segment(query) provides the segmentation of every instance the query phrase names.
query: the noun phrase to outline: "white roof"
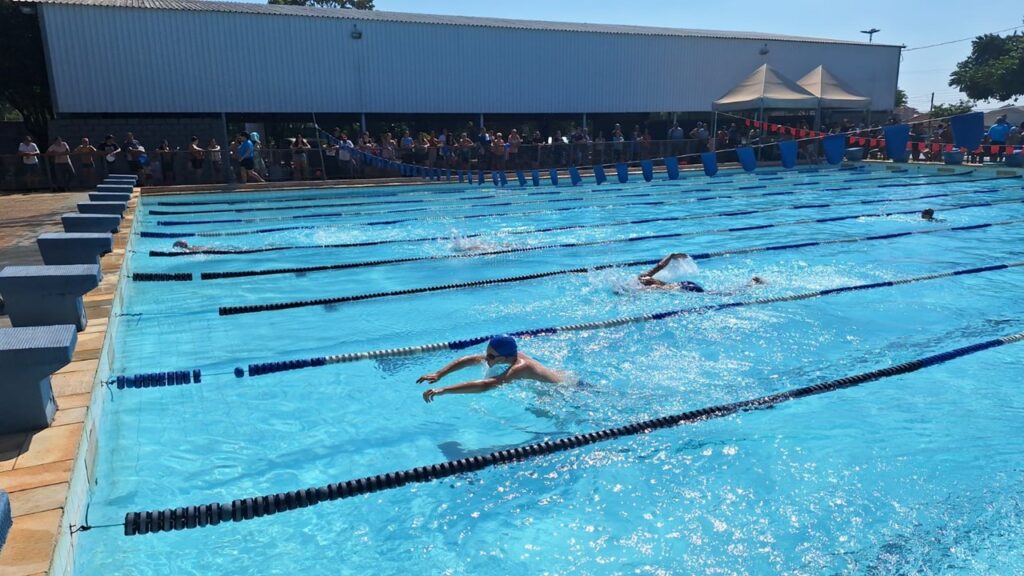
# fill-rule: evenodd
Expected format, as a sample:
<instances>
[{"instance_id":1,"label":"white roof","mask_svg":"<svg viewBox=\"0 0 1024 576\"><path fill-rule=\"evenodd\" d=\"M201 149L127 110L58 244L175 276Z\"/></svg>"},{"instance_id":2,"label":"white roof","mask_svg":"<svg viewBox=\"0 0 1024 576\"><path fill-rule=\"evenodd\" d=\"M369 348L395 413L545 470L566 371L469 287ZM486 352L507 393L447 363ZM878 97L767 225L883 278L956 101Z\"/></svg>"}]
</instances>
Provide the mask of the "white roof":
<instances>
[{"instance_id":1,"label":"white roof","mask_svg":"<svg viewBox=\"0 0 1024 576\"><path fill-rule=\"evenodd\" d=\"M238 13L266 15L336 18L372 21L455 25L569 32L582 32L658 36L672 36L759 40L764 41L786 41L892 47L882 44L871 44L860 42L753 32L742 32L660 27L581 23L440 15L300 6L224 1L186 0L14 0L21 3L73 5L116 8Z\"/></svg>"},{"instance_id":2,"label":"white roof","mask_svg":"<svg viewBox=\"0 0 1024 576\"><path fill-rule=\"evenodd\" d=\"M722 97L714 101L713 109L724 111L751 110L763 108L768 109L813 109L817 107L818 98L767 64L763 64L750 75Z\"/></svg>"},{"instance_id":3,"label":"white roof","mask_svg":"<svg viewBox=\"0 0 1024 576\"><path fill-rule=\"evenodd\" d=\"M863 96L852 90L823 66L818 66L796 82L806 90L820 99L820 108L840 108L863 109L870 105L871 99Z\"/></svg>"}]
</instances>

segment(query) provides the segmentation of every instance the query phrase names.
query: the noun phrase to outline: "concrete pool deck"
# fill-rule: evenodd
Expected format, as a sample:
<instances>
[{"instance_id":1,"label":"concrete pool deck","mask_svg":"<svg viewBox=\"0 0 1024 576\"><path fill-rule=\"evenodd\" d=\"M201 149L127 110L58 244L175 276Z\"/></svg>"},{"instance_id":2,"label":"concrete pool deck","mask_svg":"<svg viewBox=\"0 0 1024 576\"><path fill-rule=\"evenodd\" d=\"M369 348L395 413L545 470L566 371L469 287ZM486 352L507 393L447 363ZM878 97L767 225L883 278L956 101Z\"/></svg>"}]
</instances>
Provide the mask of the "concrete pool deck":
<instances>
[{"instance_id":1,"label":"concrete pool deck","mask_svg":"<svg viewBox=\"0 0 1024 576\"><path fill-rule=\"evenodd\" d=\"M29 576L49 574L59 533L67 528L62 521L74 461L79 449L108 322L129 237L138 195L137 189L126 211L120 232L113 237L113 251L101 259L103 278L98 287L83 297L89 324L80 334L71 363L52 376L52 387L59 408L50 427L34 432L0 435L0 487L10 495L14 525L0 554L0 576ZM2 265L42 264L35 241L40 232L62 231L60 214L74 210L77 203L88 197L86 193L3 195L5 213L0 234L0 261ZM6 316L0 316L0 326L9 326Z\"/></svg>"}]
</instances>

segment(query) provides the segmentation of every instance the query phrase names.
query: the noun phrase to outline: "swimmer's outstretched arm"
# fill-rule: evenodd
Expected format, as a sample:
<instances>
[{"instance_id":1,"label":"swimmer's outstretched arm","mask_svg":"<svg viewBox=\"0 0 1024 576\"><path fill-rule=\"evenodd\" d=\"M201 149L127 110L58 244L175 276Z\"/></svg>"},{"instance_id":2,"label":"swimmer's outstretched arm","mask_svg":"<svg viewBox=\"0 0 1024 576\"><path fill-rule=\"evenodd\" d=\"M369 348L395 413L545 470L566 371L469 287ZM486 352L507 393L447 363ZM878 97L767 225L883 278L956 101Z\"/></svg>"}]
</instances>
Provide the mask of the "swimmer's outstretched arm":
<instances>
[{"instance_id":1,"label":"swimmer's outstretched arm","mask_svg":"<svg viewBox=\"0 0 1024 576\"><path fill-rule=\"evenodd\" d=\"M649 270L640 274L639 277L652 277L665 268L674 258L685 258L688 256L684 253L674 253L665 257Z\"/></svg>"},{"instance_id":2,"label":"swimmer's outstretched arm","mask_svg":"<svg viewBox=\"0 0 1024 576\"><path fill-rule=\"evenodd\" d=\"M425 402L431 402L436 396L448 394L469 394L485 392L503 384L506 380L501 378L489 378L485 379L469 381L442 388L435 388L426 390L423 394L423 398Z\"/></svg>"},{"instance_id":3,"label":"swimmer's outstretched arm","mask_svg":"<svg viewBox=\"0 0 1024 576\"><path fill-rule=\"evenodd\" d=\"M485 356L481 354L475 354L462 357L448 364L438 371L433 373L425 374L417 379L417 383L421 383L425 382L430 383L436 382L448 374L462 369L467 367L485 362Z\"/></svg>"}]
</instances>

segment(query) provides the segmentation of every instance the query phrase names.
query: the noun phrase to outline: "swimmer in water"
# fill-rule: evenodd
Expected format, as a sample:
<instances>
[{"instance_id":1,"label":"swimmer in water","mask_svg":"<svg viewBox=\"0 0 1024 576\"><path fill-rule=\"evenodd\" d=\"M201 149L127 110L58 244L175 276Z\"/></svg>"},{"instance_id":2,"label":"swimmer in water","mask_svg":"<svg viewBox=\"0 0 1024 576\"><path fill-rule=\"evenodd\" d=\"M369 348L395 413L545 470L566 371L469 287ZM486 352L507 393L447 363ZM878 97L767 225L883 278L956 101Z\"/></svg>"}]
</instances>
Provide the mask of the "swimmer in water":
<instances>
[{"instance_id":1,"label":"swimmer in water","mask_svg":"<svg viewBox=\"0 0 1024 576\"><path fill-rule=\"evenodd\" d=\"M514 380L531 380L546 383L562 383L568 378L566 373L550 369L518 350L516 341L512 336L503 335L490 338L485 354L468 355L455 360L436 372L421 376L416 383L435 383L450 373L485 362L488 368L485 378L467 381L447 387L427 389L423 394L424 401L430 403L437 396L448 394L465 394L485 392Z\"/></svg>"},{"instance_id":2,"label":"swimmer in water","mask_svg":"<svg viewBox=\"0 0 1024 576\"><path fill-rule=\"evenodd\" d=\"M207 248L202 246L195 246L189 245L186 241L182 240L176 240L172 246L173 249L180 252L201 252L207 250Z\"/></svg>"},{"instance_id":3,"label":"swimmer in water","mask_svg":"<svg viewBox=\"0 0 1024 576\"><path fill-rule=\"evenodd\" d=\"M931 222L943 222L944 220L939 218L935 218L934 213L934 209L928 208L921 212L921 218L926 221Z\"/></svg>"},{"instance_id":4,"label":"swimmer in water","mask_svg":"<svg viewBox=\"0 0 1024 576\"><path fill-rule=\"evenodd\" d=\"M697 283L686 280L678 282L666 282L658 279L654 276L662 271L674 260L685 260L690 258L686 253L674 253L665 257L651 269L640 274L637 278L641 286L648 289L702 293L706 293L705 289ZM758 276L753 276L746 287L767 284L764 280ZM728 295L737 291L712 292L712 294Z\"/></svg>"}]
</instances>

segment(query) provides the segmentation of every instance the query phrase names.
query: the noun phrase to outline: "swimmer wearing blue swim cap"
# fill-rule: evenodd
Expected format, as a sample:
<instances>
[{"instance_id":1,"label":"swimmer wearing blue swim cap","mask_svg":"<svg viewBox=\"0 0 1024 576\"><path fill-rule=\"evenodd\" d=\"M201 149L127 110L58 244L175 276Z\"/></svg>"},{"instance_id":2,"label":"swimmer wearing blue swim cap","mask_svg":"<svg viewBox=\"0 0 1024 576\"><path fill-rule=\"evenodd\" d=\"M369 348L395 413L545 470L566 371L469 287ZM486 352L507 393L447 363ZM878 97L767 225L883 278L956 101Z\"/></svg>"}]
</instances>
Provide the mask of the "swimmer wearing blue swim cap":
<instances>
[{"instance_id":1,"label":"swimmer wearing blue swim cap","mask_svg":"<svg viewBox=\"0 0 1024 576\"><path fill-rule=\"evenodd\" d=\"M485 392L514 380L530 380L547 383L560 383L566 380L566 374L549 368L518 350L517 342L512 336L502 335L491 338L484 354L480 354L465 356L450 363L438 371L420 377L416 383L434 383L451 373L474 365L487 364L487 374L481 379L468 381L446 387L428 389L423 394L424 401L430 403L436 396L448 394L468 394Z\"/></svg>"}]
</instances>

